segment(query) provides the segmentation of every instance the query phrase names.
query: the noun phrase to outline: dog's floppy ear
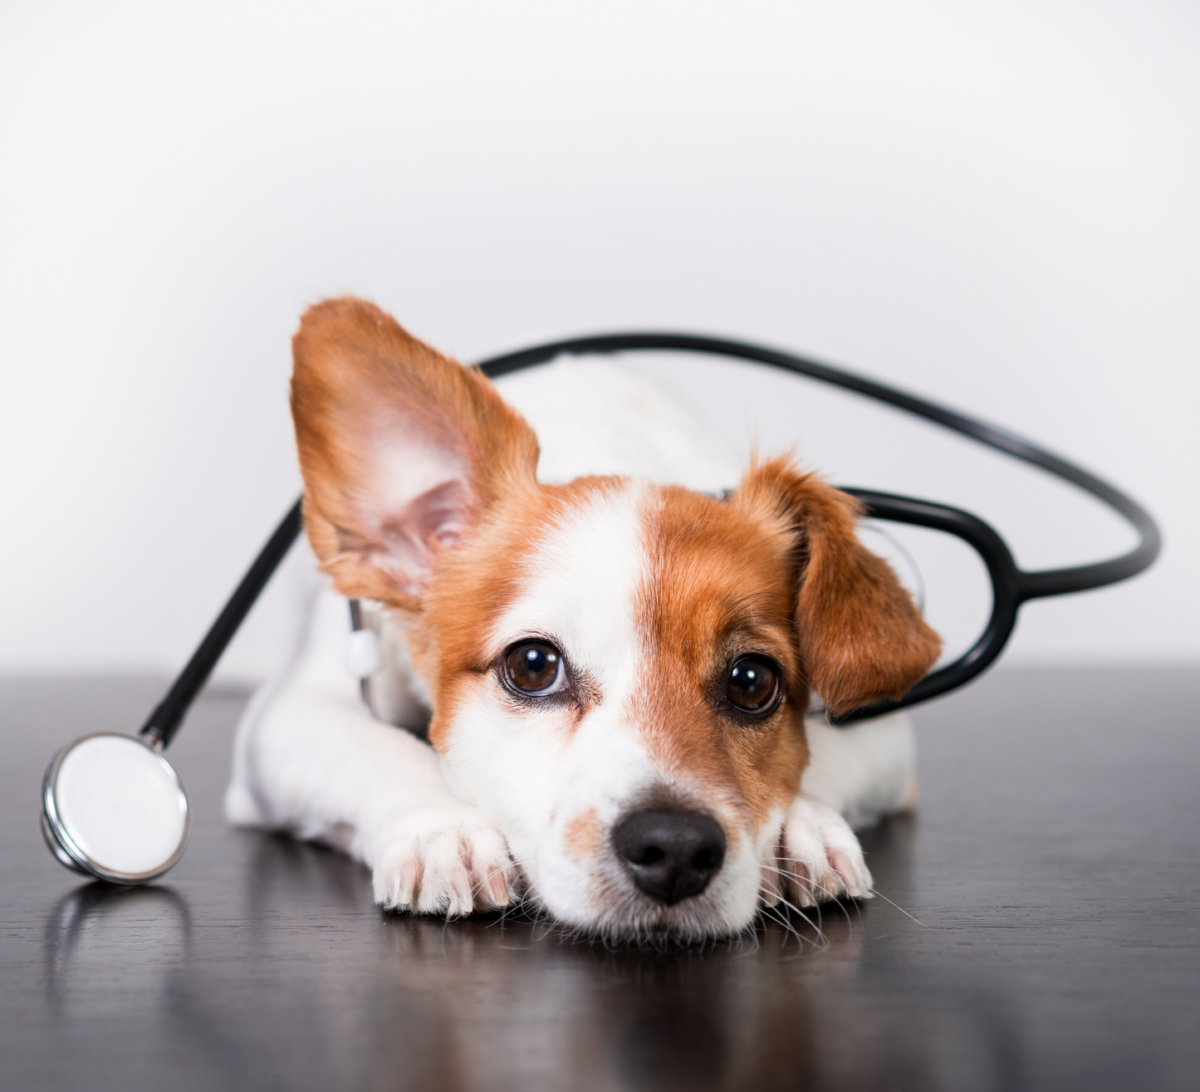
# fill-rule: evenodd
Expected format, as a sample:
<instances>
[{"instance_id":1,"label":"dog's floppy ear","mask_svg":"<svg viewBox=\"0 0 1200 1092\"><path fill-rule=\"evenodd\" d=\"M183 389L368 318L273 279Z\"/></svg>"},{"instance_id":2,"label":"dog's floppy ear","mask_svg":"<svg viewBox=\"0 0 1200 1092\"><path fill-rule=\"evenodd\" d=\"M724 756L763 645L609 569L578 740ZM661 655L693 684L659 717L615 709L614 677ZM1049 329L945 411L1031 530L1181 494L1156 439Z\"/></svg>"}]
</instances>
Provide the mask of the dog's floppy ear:
<instances>
[{"instance_id":1,"label":"dog's floppy ear","mask_svg":"<svg viewBox=\"0 0 1200 1092\"><path fill-rule=\"evenodd\" d=\"M751 466L733 498L733 504L789 529L795 553L798 586L795 616L800 653L811 683L832 714L840 715L884 697L898 698L928 671L940 653L941 639L921 618L912 600L886 561L861 546L855 531L861 511L854 499L821 481L816 475L799 473L786 457Z\"/></svg>"},{"instance_id":2,"label":"dog's floppy ear","mask_svg":"<svg viewBox=\"0 0 1200 1092\"><path fill-rule=\"evenodd\" d=\"M305 492L305 528L321 564L341 593L414 609L431 576L438 552L462 541L504 491L534 486L539 447L531 428L500 398L487 378L445 357L407 333L391 316L364 300L349 297L327 300L308 309L293 340L291 402Z\"/></svg>"}]
</instances>

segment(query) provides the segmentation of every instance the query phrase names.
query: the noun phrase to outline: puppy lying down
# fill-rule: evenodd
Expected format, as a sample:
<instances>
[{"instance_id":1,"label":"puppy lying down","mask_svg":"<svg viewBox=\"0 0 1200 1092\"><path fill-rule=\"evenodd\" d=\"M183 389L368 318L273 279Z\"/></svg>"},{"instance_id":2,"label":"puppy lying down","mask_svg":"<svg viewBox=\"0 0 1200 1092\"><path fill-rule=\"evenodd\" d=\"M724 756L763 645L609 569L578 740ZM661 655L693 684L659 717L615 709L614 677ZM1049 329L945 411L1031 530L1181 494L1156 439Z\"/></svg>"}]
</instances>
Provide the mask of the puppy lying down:
<instances>
[{"instance_id":1,"label":"puppy lying down","mask_svg":"<svg viewBox=\"0 0 1200 1092\"><path fill-rule=\"evenodd\" d=\"M753 462L743 473L708 431L660 390L613 363L562 363L492 382L409 336L388 314L361 300L343 297L310 308L295 337L292 406L304 483L306 535L331 586L318 595L299 653L255 698L239 727L225 813L234 824L284 830L334 845L367 864L380 906L450 917L526 900L569 927L610 938L726 936L746 928L762 905L870 897L872 882L853 829L911 805L915 797L911 728L902 714L840 730L805 714L815 693L834 715L907 690L935 661L940 645L885 562L858 544L855 502L783 457ZM374 716L342 663L350 623L345 596L368 601L386 662L370 683Z\"/></svg>"}]
</instances>

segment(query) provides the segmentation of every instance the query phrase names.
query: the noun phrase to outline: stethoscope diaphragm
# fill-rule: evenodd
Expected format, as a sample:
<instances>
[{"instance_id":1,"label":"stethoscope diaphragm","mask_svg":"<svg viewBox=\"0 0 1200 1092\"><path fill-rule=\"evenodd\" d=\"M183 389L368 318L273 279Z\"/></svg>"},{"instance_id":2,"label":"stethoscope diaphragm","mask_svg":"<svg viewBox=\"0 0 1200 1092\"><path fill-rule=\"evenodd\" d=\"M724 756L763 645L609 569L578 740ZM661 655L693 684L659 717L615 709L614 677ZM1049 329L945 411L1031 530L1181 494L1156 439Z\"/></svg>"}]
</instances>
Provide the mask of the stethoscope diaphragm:
<instances>
[{"instance_id":1,"label":"stethoscope diaphragm","mask_svg":"<svg viewBox=\"0 0 1200 1092\"><path fill-rule=\"evenodd\" d=\"M135 886L161 877L182 857L191 828L187 794L177 773L157 748L135 737L114 733L95 733L75 741L57 753L47 769L43 785L42 833L51 851L62 864L77 871L111 883Z\"/></svg>"}]
</instances>

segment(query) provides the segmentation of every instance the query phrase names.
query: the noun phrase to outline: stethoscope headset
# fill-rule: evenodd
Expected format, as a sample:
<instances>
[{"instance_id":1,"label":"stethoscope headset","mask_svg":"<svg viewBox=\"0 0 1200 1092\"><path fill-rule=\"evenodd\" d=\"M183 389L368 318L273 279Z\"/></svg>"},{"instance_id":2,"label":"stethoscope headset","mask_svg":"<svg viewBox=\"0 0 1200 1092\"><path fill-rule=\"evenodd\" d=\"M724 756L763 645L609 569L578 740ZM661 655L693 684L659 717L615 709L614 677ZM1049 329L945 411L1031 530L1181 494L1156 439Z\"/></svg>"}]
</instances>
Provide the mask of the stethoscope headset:
<instances>
[{"instance_id":1,"label":"stethoscope headset","mask_svg":"<svg viewBox=\"0 0 1200 1092\"><path fill-rule=\"evenodd\" d=\"M549 343L486 360L477 368L493 378L564 356L650 350L701 353L769 365L844 388L929 420L1061 478L1104 502L1133 525L1140 539L1135 549L1109 560L1080 566L1028 572L1018 568L1005 541L987 522L965 511L926 500L856 488L843 489L861 502L868 517L945 531L969 543L985 564L993 587L991 618L975 643L959 659L930 673L898 700L881 700L836 719L841 725L915 705L962 686L993 664L1013 631L1020 605L1029 600L1098 588L1128 579L1149 567L1161 550L1161 535L1152 517L1132 498L1091 473L1011 433L885 385L824 364L747 343L670 333L633 333L586 337ZM135 737L113 733L89 734L57 752L44 777L41 827L48 847L63 865L97 879L128 886L147 883L165 874L183 855L191 825L187 796L178 776L163 754L227 646L303 527L299 500L280 523L167 693ZM352 629L361 633L364 624L357 603L351 603Z\"/></svg>"}]
</instances>

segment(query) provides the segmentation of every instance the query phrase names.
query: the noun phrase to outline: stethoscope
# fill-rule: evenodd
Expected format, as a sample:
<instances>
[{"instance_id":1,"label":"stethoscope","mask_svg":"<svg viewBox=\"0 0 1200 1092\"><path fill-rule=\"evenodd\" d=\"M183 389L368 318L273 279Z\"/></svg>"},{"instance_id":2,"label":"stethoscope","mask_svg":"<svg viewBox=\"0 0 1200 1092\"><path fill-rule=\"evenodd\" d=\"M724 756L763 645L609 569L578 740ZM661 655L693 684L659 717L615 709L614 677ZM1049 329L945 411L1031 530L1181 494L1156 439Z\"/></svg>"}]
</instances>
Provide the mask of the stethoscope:
<instances>
[{"instance_id":1,"label":"stethoscope","mask_svg":"<svg viewBox=\"0 0 1200 1092\"><path fill-rule=\"evenodd\" d=\"M993 591L992 616L974 645L957 660L929 674L900 699L879 701L836 719L842 725L917 704L966 684L994 662L1014 629L1019 605L1028 600L1098 588L1127 579L1150 567L1161 549L1161 535L1153 519L1135 500L1093 474L1009 432L852 373L775 350L740 342L678 334L633 333L587 337L549 343L487 360L477 367L493 378L567 355L579 355L641 350L685 351L739 359L773 366L847 389L915 414L1064 479L1107 504L1131 524L1140 536L1136 548L1109 560L1081 566L1029 572L1018 568L1006 543L990 525L966 511L926 500L856 488L843 490L860 500L868 517L935 529L960 537L978 553L987 568ZM67 867L112 884L139 885L166 873L183 855L190 829L189 805L182 782L163 754L218 660L303 527L299 500L283 519L172 686L136 736L99 732L79 739L56 753L44 777L42 829L49 850ZM361 677L369 673L376 661L366 639L356 653ZM368 639L357 603L351 603L352 631Z\"/></svg>"}]
</instances>

